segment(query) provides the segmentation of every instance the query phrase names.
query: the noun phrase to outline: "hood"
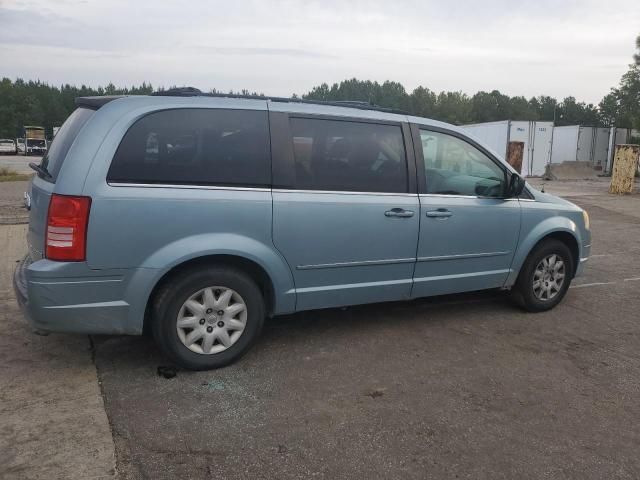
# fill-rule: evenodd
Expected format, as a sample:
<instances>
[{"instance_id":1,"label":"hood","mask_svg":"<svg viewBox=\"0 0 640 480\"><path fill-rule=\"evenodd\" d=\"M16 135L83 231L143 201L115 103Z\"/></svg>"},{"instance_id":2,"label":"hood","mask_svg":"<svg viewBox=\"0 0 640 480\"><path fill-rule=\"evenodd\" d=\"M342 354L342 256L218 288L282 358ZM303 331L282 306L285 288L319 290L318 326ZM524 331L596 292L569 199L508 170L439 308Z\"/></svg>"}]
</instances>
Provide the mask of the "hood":
<instances>
[{"instance_id":1,"label":"hood","mask_svg":"<svg viewBox=\"0 0 640 480\"><path fill-rule=\"evenodd\" d=\"M557 205L566 207L572 210L580 211L583 209L576 205L560 197L539 191L527 183L526 186L529 191L534 197L537 202Z\"/></svg>"}]
</instances>

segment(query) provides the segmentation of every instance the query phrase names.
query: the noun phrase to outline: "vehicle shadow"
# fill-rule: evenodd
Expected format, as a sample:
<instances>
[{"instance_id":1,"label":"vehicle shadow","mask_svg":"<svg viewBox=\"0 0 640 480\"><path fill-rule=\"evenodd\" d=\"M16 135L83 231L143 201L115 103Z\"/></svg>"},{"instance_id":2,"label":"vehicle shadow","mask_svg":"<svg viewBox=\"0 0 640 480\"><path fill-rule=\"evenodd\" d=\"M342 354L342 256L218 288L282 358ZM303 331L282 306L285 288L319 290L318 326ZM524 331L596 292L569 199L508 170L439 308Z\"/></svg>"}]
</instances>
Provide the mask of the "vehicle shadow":
<instances>
[{"instance_id":1,"label":"vehicle shadow","mask_svg":"<svg viewBox=\"0 0 640 480\"><path fill-rule=\"evenodd\" d=\"M312 346L317 342L356 342L369 335L387 335L387 330L398 331L413 331L426 328L435 323L443 325L469 321L480 314L489 315L513 315L521 313L511 302L507 293L500 289L417 299L408 301L389 302L346 307L306 311L267 319L262 333L250 351L236 363L240 365L264 362L270 356L283 349L292 353ZM99 358L98 366L119 363L120 367L145 368L172 364L156 348L151 335L137 336L113 336L97 335L91 337L96 354Z\"/></svg>"}]
</instances>

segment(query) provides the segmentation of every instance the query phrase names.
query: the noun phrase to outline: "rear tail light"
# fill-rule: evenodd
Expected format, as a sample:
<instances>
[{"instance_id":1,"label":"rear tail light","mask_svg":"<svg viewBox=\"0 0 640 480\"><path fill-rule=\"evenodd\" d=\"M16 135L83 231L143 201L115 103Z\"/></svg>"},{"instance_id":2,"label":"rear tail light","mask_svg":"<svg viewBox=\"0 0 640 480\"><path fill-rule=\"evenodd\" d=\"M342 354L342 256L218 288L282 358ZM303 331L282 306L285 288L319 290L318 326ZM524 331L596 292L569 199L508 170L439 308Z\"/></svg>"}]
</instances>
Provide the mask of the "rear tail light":
<instances>
[{"instance_id":1,"label":"rear tail light","mask_svg":"<svg viewBox=\"0 0 640 480\"><path fill-rule=\"evenodd\" d=\"M91 201L91 197L60 195L52 194L48 212L46 239L46 258L58 261L84 261L86 257L86 237Z\"/></svg>"}]
</instances>

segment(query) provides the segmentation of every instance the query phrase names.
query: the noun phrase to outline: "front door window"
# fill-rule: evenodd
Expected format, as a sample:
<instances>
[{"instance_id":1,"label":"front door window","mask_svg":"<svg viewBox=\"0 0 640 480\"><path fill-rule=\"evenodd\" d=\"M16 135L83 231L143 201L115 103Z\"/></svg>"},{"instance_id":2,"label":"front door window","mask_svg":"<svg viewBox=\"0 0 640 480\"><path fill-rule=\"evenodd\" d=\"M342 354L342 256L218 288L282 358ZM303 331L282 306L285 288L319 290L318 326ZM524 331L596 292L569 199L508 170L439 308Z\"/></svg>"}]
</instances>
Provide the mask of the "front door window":
<instances>
[{"instance_id":1,"label":"front door window","mask_svg":"<svg viewBox=\"0 0 640 480\"><path fill-rule=\"evenodd\" d=\"M504 195L506 183L504 170L482 152L462 139L439 132L420 130L420 136L423 152L426 175L426 194L457 195L500 198Z\"/></svg>"}]
</instances>

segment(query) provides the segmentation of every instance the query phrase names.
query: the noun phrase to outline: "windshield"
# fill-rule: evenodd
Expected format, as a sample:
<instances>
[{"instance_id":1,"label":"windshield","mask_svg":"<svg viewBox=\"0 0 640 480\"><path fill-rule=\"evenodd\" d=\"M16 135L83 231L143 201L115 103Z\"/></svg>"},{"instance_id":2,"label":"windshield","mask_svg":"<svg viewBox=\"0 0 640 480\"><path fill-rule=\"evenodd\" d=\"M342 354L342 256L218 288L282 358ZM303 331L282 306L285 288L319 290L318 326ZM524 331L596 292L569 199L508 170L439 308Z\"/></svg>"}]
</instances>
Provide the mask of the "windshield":
<instances>
[{"instance_id":1,"label":"windshield","mask_svg":"<svg viewBox=\"0 0 640 480\"><path fill-rule=\"evenodd\" d=\"M78 108L70 115L61 127L50 146L47 154L42 160L41 166L47 170L51 175L54 182L66 156L79 132L86 123L93 115L96 111L85 108Z\"/></svg>"},{"instance_id":2,"label":"windshield","mask_svg":"<svg viewBox=\"0 0 640 480\"><path fill-rule=\"evenodd\" d=\"M45 147L45 142L44 140L36 139L28 139L27 142L28 146L33 147Z\"/></svg>"}]
</instances>

